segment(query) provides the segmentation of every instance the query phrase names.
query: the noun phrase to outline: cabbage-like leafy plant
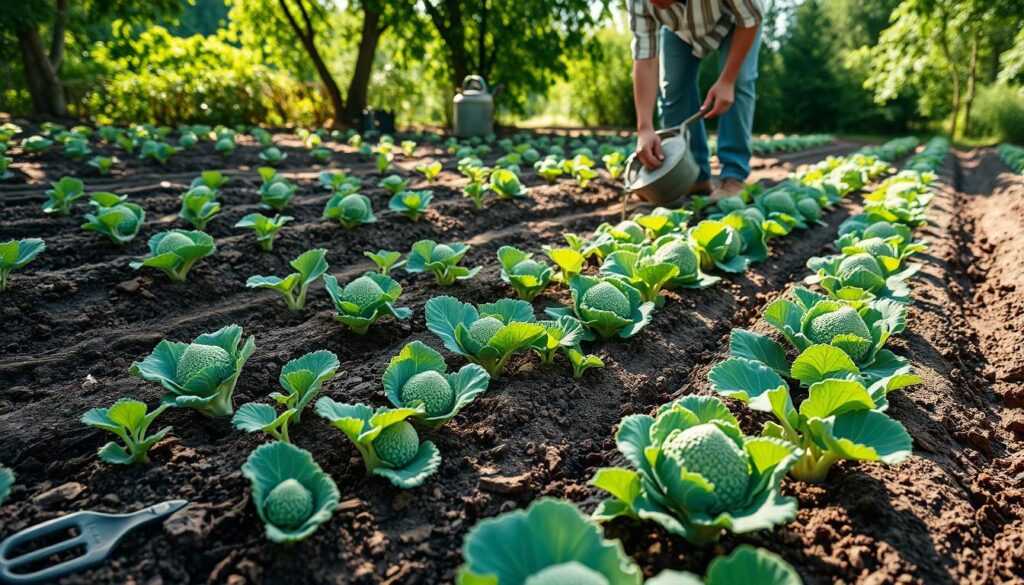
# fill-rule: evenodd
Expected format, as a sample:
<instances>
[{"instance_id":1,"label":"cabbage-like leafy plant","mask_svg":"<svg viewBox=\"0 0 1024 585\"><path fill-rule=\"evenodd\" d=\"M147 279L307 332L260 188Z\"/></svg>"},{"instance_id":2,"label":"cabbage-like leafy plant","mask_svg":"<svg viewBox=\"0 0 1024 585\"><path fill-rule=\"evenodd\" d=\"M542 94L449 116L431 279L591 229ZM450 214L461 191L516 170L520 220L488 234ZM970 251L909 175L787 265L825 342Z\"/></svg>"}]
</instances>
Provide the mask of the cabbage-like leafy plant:
<instances>
[{"instance_id":1,"label":"cabbage-like leafy plant","mask_svg":"<svg viewBox=\"0 0 1024 585\"><path fill-rule=\"evenodd\" d=\"M693 215L691 211L684 209L669 209L662 207L657 207L647 214L643 215L636 215L631 219L647 231L649 239L657 239L670 234L678 234L683 232Z\"/></svg>"},{"instance_id":2,"label":"cabbage-like leafy plant","mask_svg":"<svg viewBox=\"0 0 1024 585\"><path fill-rule=\"evenodd\" d=\"M890 337L904 331L907 314L906 306L889 299L880 299L855 307L849 303L832 299L800 287L794 290L793 299L779 298L768 305L764 314L765 320L778 329L799 352L815 344L833 345L844 351L868 379L875 380L907 371L909 367L907 360L882 347Z\"/></svg>"},{"instance_id":3,"label":"cabbage-like leafy plant","mask_svg":"<svg viewBox=\"0 0 1024 585\"><path fill-rule=\"evenodd\" d=\"M284 405L286 410L279 415L273 406L260 403L248 403L241 406L232 418L233 425L240 430L251 432L264 431L278 441L290 442L288 429L290 422L300 423L302 412L308 404L319 392L323 384L334 376L340 364L335 354L325 350L320 350L305 355L287 363L281 371L279 382L286 393L276 392L271 393L271 397L277 402Z\"/></svg>"},{"instance_id":4,"label":"cabbage-like leafy plant","mask_svg":"<svg viewBox=\"0 0 1024 585\"><path fill-rule=\"evenodd\" d=\"M435 161L436 162L420 164L414 167L416 171L424 175L425 179L430 182L434 181L443 169L442 163Z\"/></svg>"},{"instance_id":5,"label":"cabbage-like leafy plant","mask_svg":"<svg viewBox=\"0 0 1024 585\"><path fill-rule=\"evenodd\" d=\"M913 239L910 227L902 224L881 220L873 221L868 214L858 214L843 222L840 226L836 245L844 254L849 255L862 251L903 259L928 248L924 241ZM890 247L888 250L880 245L879 241ZM878 254L871 251L876 250Z\"/></svg>"},{"instance_id":6,"label":"cabbage-like leafy plant","mask_svg":"<svg viewBox=\"0 0 1024 585\"><path fill-rule=\"evenodd\" d=\"M321 147L312 149L309 154L311 159L317 162L323 163L327 162L330 158L332 154L331 150L325 147Z\"/></svg>"},{"instance_id":7,"label":"cabbage-like leafy plant","mask_svg":"<svg viewBox=\"0 0 1024 585\"><path fill-rule=\"evenodd\" d=\"M273 139L270 132L262 128L252 128L250 133L260 146L265 147L270 147L273 143ZM233 132L229 134L233 137L234 133Z\"/></svg>"},{"instance_id":8,"label":"cabbage-like leafy plant","mask_svg":"<svg viewBox=\"0 0 1024 585\"><path fill-rule=\"evenodd\" d=\"M376 221L369 198L361 194L355 193L342 194L338 192L328 200L323 214L325 218L338 220L345 229L353 229L362 224L376 223Z\"/></svg>"},{"instance_id":9,"label":"cabbage-like leafy plant","mask_svg":"<svg viewBox=\"0 0 1024 585\"><path fill-rule=\"evenodd\" d=\"M178 216L190 223L196 230L203 230L213 218L221 212L221 206L213 194L204 189L198 189L189 191L182 195L182 205Z\"/></svg>"},{"instance_id":10,"label":"cabbage-like leafy plant","mask_svg":"<svg viewBox=\"0 0 1024 585\"><path fill-rule=\"evenodd\" d=\"M463 547L464 562L455 578L458 585L639 585L644 581L642 571L624 551L619 541L605 539L602 530L585 516L572 503L545 497L532 503L524 510L517 510L481 521L467 534Z\"/></svg>"},{"instance_id":11,"label":"cabbage-like leafy plant","mask_svg":"<svg viewBox=\"0 0 1024 585\"><path fill-rule=\"evenodd\" d=\"M406 140L401 142L400 147L403 154L407 157L412 157L414 153L415 149L417 145L415 141L410 140Z\"/></svg>"},{"instance_id":12,"label":"cabbage-like leafy plant","mask_svg":"<svg viewBox=\"0 0 1024 585\"><path fill-rule=\"evenodd\" d=\"M74 138L64 142L65 151L65 155L69 159L76 162L81 160L85 157L92 153L87 140L79 138Z\"/></svg>"},{"instance_id":13,"label":"cabbage-like leafy plant","mask_svg":"<svg viewBox=\"0 0 1024 585\"><path fill-rule=\"evenodd\" d=\"M4 502L9 495L16 478L14 472L8 468L0 464L0 505Z\"/></svg>"},{"instance_id":14,"label":"cabbage-like leafy plant","mask_svg":"<svg viewBox=\"0 0 1024 585\"><path fill-rule=\"evenodd\" d=\"M622 338L632 337L650 322L655 306L653 302L643 302L638 290L621 279L615 278L602 279L584 275L577 275L570 280L569 285L572 298L572 308L548 308L547 313L554 318L574 314L584 326L605 340L617 335Z\"/></svg>"},{"instance_id":15,"label":"cabbage-like leafy plant","mask_svg":"<svg viewBox=\"0 0 1024 585\"><path fill-rule=\"evenodd\" d=\"M621 176L625 169L626 155L621 151L616 151L605 155L601 158L610 177L614 180L618 179Z\"/></svg>"},{"instance_id":16,"label":"cabbage-like leafy plant","mask_svg":"<svg viewBox=\"0 0 1024 585\"><path fill-rule=\"evenodd\" d=\"M45 192L48 198L47 202L43 204L42 209L45 214L68 215L75 202L85 195L83 181L72 177L63 177L56 182L50 184L54 187Z\"/></svg>"},{"instance_id":17,"label":"cabbage-like leafy plant","mask_svg":"<svg viewBox=\"0 0 1024 585\"><path fill-rule=\"evenodd\" d=\"M427 208L433 199L433 192L428 190L422 191L402 191L393 195L389 201L389 209L394 212L404 216L414 222L418 222L426 212Z\"/></svg>"},{"instance_id":18,"label":"cabbage-like leafy plant","mask_svg":"<svg viewBox=\"0 0 1024 585\"><path fill-rule=\"evenodd\" d=\"M393 306L403 291L401 285L388 276L373 272L368 272L343 287L339 286L336 276L326 274L323 278L326 290L337 312L334 319L346 325L356 334L364 335L372 325L385 316L392 316L401 320L408 318L413 313L407 308Z\"/></svg>"},{"instance_id":19,"label":"cabbage-like leafy plant","mask_svg":"<svg viewBox=\"0 0 1024 585\"><path fill-rule=\"evenodd\" d=\"M487 389L491 376L478 364L467 364L456 373L446 374L446 363L439 353L421 342L414 341L404 347L399 354L392 359L382 378L387 398L396 408L423 407L424 411L412 417L430 428L438 428L453 418L466 406Z\"/></svg>"},{"instance_id":20,"label":"cabbage-like leafy plant","mask_svg":"<svg viewBox=\"0 0 1024 585\"><path fill-rule=\"evenodd\" d=\"M750 263L750 258L742 254L743 250L743 239L739 231L719 220L705 220L688 229L688 238L700 259L700 269L705 270L710 270L715 267L726 272L737 273L745 271Z\"/></svg>"},{"instance_id":21,"label":"cabbage-like leafy plant","mask_svg":"<svg viewBox=\"0 0 1024 585\"><path fill-rule=\"evenodd\" d=\"M797 509L796 500L780 495L779 487L782 477L793 467L802 451L792 444L776 437L748 437L743 434L736 419L717 397L688 396L659 408L655 416L630 415L622 419L616 437L617 448L634 469L602 468L596 474L590 483L612 495L594 511L594 518L603 521L624 515L657 522L669 531L697 544L706 544L717 540L723 532L743 533L770 528L793 519Z\"/></svg>"},{"instance_id":22,"label":"cabbage-like leafy plant","mask_svg":"<svg viewBox=\"0 0 1024 585\"><path fill-rule=\"evenodd\" d=\"M376 162L376 166L378 173L382 175L390 169L394 156L390 151L386 152L382 151L377 153Z\"/></svg>"},{"instance_id":23,"label":"cabbage-like leafy plant","mask_svg":"<svg viewBox=\"0 0 1024 585\"><path fill-rule=\"evenodd\" d=\"M180 149L165 142L153 140L146 140L143 144L140 153L140 159L149 159L160 164L166 164L170 157L177 153Z\"/></svg>"},{"instance_id":24,"label":"cabbage-like leafy plant","mask_svg":"<svg viewBox=\"0 0 1024 585\"><path fill-rule=\"evenodd\" d=\"M109 442L99 449L98 454L101 460L113 464L149 463L148 452L151 447L166 436L173 428L165 427L152 434L148 434L149 428L155 419L171 405L165 402L149 413L145 402L125 398L117 401L110 408L92 408L81 417L82 424L115 434L123 441L124 447L114 442Z\"/></svg>"},{"instance_id":25,"label":"cabbage-like leafy plant","mask_svg":"<svg viewBox=\"0 0 1024 585\"><path fill-rule=\"evenodd\" d=\"M480 210L485 208L485 197L490 191L491 185L488 183L477 181L472 181L463 188L463 193L464 197L470 198L473 202L475 209Z\"/></svg>"},{"instance_id":26,"label":"cabbage-like leafy plant","mask_svg":"<svg viewBox=\"0 0 1024 585\"><path fill-rule=\"evenodd\" d=\"M877 297L888 298L908 305L911 301L911 291L906 281L922 267L918 264L912 264L900 270L902 263L900 259L884 256L876 257L866 251L848 256L842 254L824 257L813 257L808 260L807 267L815 273L804 279L805 284L819 284L832 297L844 300L865 302Z\"/></svg>"},{"instance_id":27,"label":"cabbage-like leafy plant","mask_svg":"<svg viewBox=\"0 0 1024 585\"><path fill-rule=\"evenodd\" d=\"M519 177L515 172L504 168L498 168L492 172L489 179L490 189L496 193L500 199L513 199L526 197L529 191L526 187L521 184Z\"/></svg>"},{"instance_id":28,"label":"cabbage-like leafy plant","mask_svg":"<svg viewBox=\"0 0 1024 585\"><path fill-rule=\"evenodd\" d=\"M595 162L585 154L578 154L572 159L568 160L563 163L563 169L571 173L579 188L583 189L587 188L592 180L598 177L598 173L594 168Z\"/></svg>"},{"instance_id":29,"label":"cabbage-like leafy plant","mask_svg":"<svg viewBox=\"0 0 1024 585\"><path fill-rule=\"evenodd\" d=\"M10 272L20 269L35 259L45 248L44 240L37 238L27 238L19 240L10 240L0 244L0 292L5 292Z\"/></svg>"},{"instance_id":30,"label":"cabbage-like leafy plant","mask_svg":"<svg viewBox=\"0 0 1024 585\"><path fill-rule=\"evenodd\" d=\"M289 264L297 271L283 278L272 276L252 276L246 281L246 286L250 288L263 288L279 291L284 297L288 308L293 311L298 311L304 308L309 285L326 272L328 268L328 264L325 259L327 251L323 249L315 249L304 252Z\"/></svg>"},{"instance_id":31,"label":"cabbage-like leafy plant","mask_svg":"<svg viewBox=\"0 0 1024 585\"><path fill-rule=\"evenodd\" d=\"M383 275L388 276L391 270L404 266L405 262L400 260L402 256L400 252L383 250L379 250L375 252L364 251L364 255L370 259L375 265L379 273Z\"/></svg>"},{"instance_id":32,"label":"cabbage-like leafy plant","mask_svg":"<svg viewBox=\"0 0 1024 585\"><path fill-rule=\"evenodd\" d=\"M230 416L233 412L232 397L236 382L244 365L255 349L255 339L251 335L240 349L243 328L237 325L229 325L213 333L202 334L191 343L161 341L148 356L139 362L134 362L130 369L130 374L159 384L170 393L163 400L173 406L193 408L210 417Z\"/></svg>"},{"instance_id":33,"label":"cabbage-like leafy plant","mask_svg":"<svg viewBox=\"0 0 1024 585\"><path fill-rule=\"evenodd\" d=\"M42 136L35 135L23 139L20 146L26 151L32 153L38 153L48 148L53 144L53 140L48 139Z\"/></svg>"},{"instance_id":34,"label":"cabbage-like leafy plant","mask_svg":"<svg viewBox=\"0 0 1024 585\"><path fill-rule=\"evenodd\" d=\"M790 473L798 480L816 483L824 481L831 466L839 459L875 461L891 464L899 463L911 455L911 439L902 424L883 413L888 405L888 392L920 382L920 378L906 373L895 374L867 386L854 363L842 349L828 345L810 345L794 361L787 374L808 388L808 397L794 407L789 386L777 369L785 366L785 351L772 340L741 330L733 330L733 356L709 371L709 379L718 393L746 402L752 409L771 413L777 421L765 423L764 436L791 441L802 449L802 454Z\"/></svg>"},{"instance_id":35,"label":"cabbage-like leafy plant","mask_svg":"<svg viewBox=\"0 0 1024 585\"><path fill-rule=\"evenodd\" d=\"M284 161L289 156L277 147L271 146L266 148L259 154L259 158L270 165L275 166Z\"/></svg>"},{"instance_id":36,"label":"cabbage-like leafy plant","mask_svg":"<svg viewBox=\"0 0 1024 585\"><path fill-rule=\"evenodd\" d=\"M424 410L421 404L416 408L392 408L381 407L376 410L362 403L352 404L341 404L328 397L321 397L316 404L316 412L345 433L362 456L367 474L386 478L396 487L407 489L421 485L428 477L437 471L441 461L440 453L431 441L420 441L418 434L408 418L423 414Z\"/></svg>"},{"instance_id":37,"label":"cabbage-like leafy plant","mask_svg":"<svg viewBox=\"0 0 1024 585\"><path fill-rule=\"evenodd\" d=\"M556 182L564 173L562 166L556 158L548 157L549 158L542 159L534 163L534 168L539 176L552 183Z\"/></svg>"},{"instance_id":38,"label":"cabbage-like leafy plant","mask_svg":"<svg viewBox=\"0 0 1024 585\"><path fill-rule=\"evenodd\" d=\"M295 219L291 216L283 215L276 215L272 217L268 217L258 213L252 213L242 217L235 225L234 228L245 229L252 229L256 234L258 243L261 249L265 251L271 251L278 231L287 223Z\"/></svg>"},{"instance_id":39,"label":"cabbage-like leafy plant","mask_svg":"<svg viewBox=\"0 0 1024 585\"><path fill-rule=\"evenodd\" d=\"M552 280L566 284L574 277L580 274L586 259L582 253L577 250L570 247L556 248L545 246L543 249L545 253L554 263L558 269L552 276Z\"/></svg>"},{"instance_id":40,"label":"cabbage-like leafy plant","mask_svg":"<svg viewBox=\"0 0 1024 585\"><path fill-rule=\"evenodd\" d=\"M407 190L411 181L403 178L397 175L389 175L378 182L377 186L384 189L393 196Z\"/></svg>"},{"instance_id":41,"label":"cabbage-like leafy plant","mask_svg":"<svg viewBox=\"0 0 1024 585\"><path fill-rule=\"evenodd\" d=\"M550 282L554 272L545 262L533 260L532 254L524 252L512 246L502 246L497 252L499 263L501 267L501 279L512 286L520 298L526 301L531 301L542 292Z\"/></svg>"},{"instance_id":42,"label":"cabbage-like leafy plant","mask_svg":"<svg viewBox=\"0 0 1024 585\"><path fill-rule=\"evenodd\" d=\"M706 577L702 580L693 573L670 570L666 570L646 581L646 585L802 585L802 581L795 569L776 554L744 544L736 547L730 555L715 557L708 566Z\"/></svg>"},{"instance_id":43,"label":"cabbage-like leafy plant","mask_svg":"<svg viewBox=\"0 0 1024 585\"><path fill-rule=\"evenodd\" d=\"M101 176L108 176L114 165L120 161L115 157L111 157L98 156L91 158L87 165L94 167Z\"/></svg>"},{"instance_id":44,"label":"cabbage-like leafy plant","mask_svg":"<svg viewBox=\"0 0 1024 585\"><path fill-rule=\"evenodd\" d=\"M259 194L261 202L261 207L278 212L283 211L295 194L297 186L289 182L284 177L264 184L260 187Z\"/></svg>"},{"instance_id":45,"label":"cabbage-like leafy plant","mask_svg":"<svg viewBox=\"0 0 1024 585\"><path fill-rule=\"evenodd\" d=\"M492 378L498 379L506 363L513 354L529 350L540 345L545 339L545 327L537 322L531 304L521 300L505 299L475 307L447 295L428 300L425 306L427 328L441 339L448 349L483 367Z\"/></svg>"},{"instance_id":46,"label":"cabbage-like leafy plant","mask_svg":"<svg viewBox=\"0 0 1024 585\"><path fill-rule=\"evenodd\" d=\"M575 378L580 378L586 370L604 366L603 361L595 355L583 353L580 344L584 341L591 341L595 338L575 317L565 315L555 320L547 320L538 322L544 327L546 335L533 349L538 355L543 363L553 363L557 351L561 349L572 364Z\"/></svg>"},{"instance_id":47,"label":"cabbage-like leafy plant","mask_svg":"<svg viewBox=\"0 0 1024 585\"><path fill-rule=\"evenodd\" d=\"M0 180L8 179L14 176L13 173L8 170L10 163L14 161L12 158L4 156L0 154ZM0 142L0 153L4 151L3 145L4 143Z\"/></svg>"},{"instance_id":48,"label":"cabbage-like leafy plant","mask_svg":"<svg viewBox=\"0 0 1024 585\"><path fill-rule=\"evenodd\" d=\"M83 230L95 231L104 235L115 244L124 244L134 239L137 235L145 219L145 211L137 204L127 202L125 197L120 197L112 193L100 192L92 195L90 203L95 207L94 213L85 214L86 223L81 226Z\"/></svg>"},{"instance_id":49,"label":"cabbage-like leafy plant","mask_svg":"<svg viewBox=\"0 0 1024 585\"><path fill-rule=\"evenodd\" d=\"M431 240L420 240L413 245L406 261L405 270L410 273L419 273L427 271L434 274L437 284L444 286L450 286L457 280L467 280L476 276L482 268L478 266L471 269L460 266L459 263L471 247L463 243L439 244Z\"/></svg>"},{"instance_id":50,"label":"cabbage-like leafy plant","mask_svg":"<svg viewBox=\"0 0 1024 585\"><path fill-rule=\"evenodd\" d=\"M213 254L216 250L213 238L202 231L188 231L176 229L158 233L152 236L149 241L150 256L141 260L131 262L130 266L134 269L149 267L161 270L174 282L184 282L192 266L200 259Z\"/></svg>"},{"instance_id":51,"label":"cabbage-like leafy plant","mask_svg":"<svg viewBox=\"0 0 1024 585\"><path fill-rule=\"evenodd\" d=\"M330 190L332 194L344 196L359 191L362 187L361 181L355 177L350 177L342 172L333 173L329 172L324 172L319 175L318 180L322 186Z\"/></svg>"},{"instance_id":52,"label":"cabbage-like leafy plant","mask_svg":"<svg viewBox=\"0 0 1024 585\"><path fill-rule=\"evenodd\" d=\"M216 152L224 156L230 156L235 150L237 146L234 137L222 137L215 142L214 149Z\"/></svg>"},{"instance_id":53,"label":"cabbage-like leafy plant","mask_svg":"<svg viewBox=\"0 0 1024 585\"><path fill-rule=\"evenodd\" d=\"M719 282L721 277L706 274L701 270L699 256L684 236L668 235L656 240L652 257L654 261L672 264L678 268L678 273L667 282L664 287L669 289L678 288L686 288L701 289L709 287Z\"/></svg>"},{"instance_id":54,"label":"cabbage-like leafy plant","mask_svg":"<svg viewBox=\"0 0 1024 585\"><path fill-rule=\"evenodd\" d=\"M332 479L320 467L309 452L288 443L274 442L262 445L253 451L242 468L242 473L251 483L253 502L260 518L264 523L266 537L274 543L293 543L304 539L313 534L320 525L329 520L340 498L340 493Z\"/></svg>"},{"instance_id":55,"label":"cabbage-like leafy plant","mask_svg":"<svg viewBox=\"0 0 1024 585\"><path fill-rule=\"evenodd\" d=\"M657 307L664 304L665 297L661 295L661 290L679 275L679 268L674 262L669 262L654 255L648 247L638 252L623 250L613 252L606 257L600 269L601 275L612 278L618 278L631 285L638 291L643 302L653 302Z\"/></svg>"}]
</instances>

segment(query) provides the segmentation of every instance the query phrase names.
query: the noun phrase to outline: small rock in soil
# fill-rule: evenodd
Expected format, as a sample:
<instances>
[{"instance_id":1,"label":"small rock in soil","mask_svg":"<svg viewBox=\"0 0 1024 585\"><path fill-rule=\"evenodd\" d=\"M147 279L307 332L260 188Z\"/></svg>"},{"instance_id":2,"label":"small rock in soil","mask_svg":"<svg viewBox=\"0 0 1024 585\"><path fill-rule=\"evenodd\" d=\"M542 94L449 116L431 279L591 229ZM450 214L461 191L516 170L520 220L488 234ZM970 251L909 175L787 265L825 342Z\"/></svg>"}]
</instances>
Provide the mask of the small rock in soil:
<instances>
[{"instance_id":1,"label":"small rock in soil","mask_svg":"<svg viewBox=\"0 0 1024 585\"><path fill-rule=\"evenodd\" d=\"M74 482L69 482L53 488L33 497L32 502L37 505L44 507L48 507L68 502L74 500L85 491L86 487L80 483Z\"/></svg>"},{"instance_id":2,"label":"small rock in soil","mask_svg":"<svg viewBox=\"0 0 1024 585\"><path fill-rule=\"evenodd\" d=\"M479 480L479 488L486 491L504 494L513 494L522 492L527 486L529 478L529 473L524 473L517 476L508 477L504 476L482 477Z\"/></svg>"},{"instance_id":3,"label":"small rock in soil","mask_svg":"<svg viewBox=\"0 0 1024 585\"><path fill-rule=\"evenodd\" d=\"M198 506L186 506L173 514L162 523L166 532L178 542L193 547L198 547L202 545L209 527L205 520L206 511Z\"/></svg>"}]
</instances>

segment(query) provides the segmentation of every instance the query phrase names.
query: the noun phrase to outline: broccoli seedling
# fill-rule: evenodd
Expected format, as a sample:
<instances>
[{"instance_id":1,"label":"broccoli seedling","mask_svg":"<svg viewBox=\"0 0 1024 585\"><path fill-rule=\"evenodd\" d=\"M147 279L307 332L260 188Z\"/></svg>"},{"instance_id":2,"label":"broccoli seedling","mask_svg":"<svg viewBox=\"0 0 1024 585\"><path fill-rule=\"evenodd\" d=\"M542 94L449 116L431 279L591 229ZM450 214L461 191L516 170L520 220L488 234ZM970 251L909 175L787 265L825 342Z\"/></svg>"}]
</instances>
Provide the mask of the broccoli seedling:
<instances>
[{"instance_id":1,"label":"broccoli seedling","mask_svg":"<svg viewBox=\"0 0 1024 585\"><path fill-rule=\"evenodd\" d=\"M173 428L169 426L161 429L152 435L148 434L149 426L171 404L163 403L151 412L147 412L147 407L144 402L128 399L120 399L108 408L94 408L86 412L80 420L83 424L115 434L124 442L124 446L110 441L97 452L101 460L114 464L149 463L148 452L153 445L164 438Z\"/></svg>"}]
</instances>

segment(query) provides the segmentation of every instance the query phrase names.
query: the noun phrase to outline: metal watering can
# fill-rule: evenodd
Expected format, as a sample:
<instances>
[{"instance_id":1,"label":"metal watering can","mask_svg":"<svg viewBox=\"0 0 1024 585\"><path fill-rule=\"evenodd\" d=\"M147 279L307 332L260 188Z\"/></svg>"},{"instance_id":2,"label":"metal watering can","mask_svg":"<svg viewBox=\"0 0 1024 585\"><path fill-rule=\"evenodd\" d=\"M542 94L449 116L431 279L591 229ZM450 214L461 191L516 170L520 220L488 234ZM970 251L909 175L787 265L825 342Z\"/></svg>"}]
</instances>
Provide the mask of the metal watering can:
<instances>
[{"instance_id":1,"label":"metal watering can","mask_svg":"<svg viewBox=\"0 0 1024 585\"><path fill-rule=\"evenodd\" d=\"M634 153L627 159L624 180L627 192L626 196L633 194L650 203L660 206L673 201L684 195L696 183L699 173L699 168L689 148L690 136L690 125L704 116L703 110L685 119L679 127L657 131L665 157L661 166L656 169L647 169Z\"/></svg>"},{"instance_id":2,"label":"metal watering can","mask_svg":"<svg viewBox=\"0 0 1024 585\"><path fill-rule=\"evenodd\" d=\"M454 131L456 136L461 137L485 136L493 133L494 123L494 95L489 92L487 84L481 76L471 75L464 79L460 92L455 95L453 100L454 114Z\"/></svg>"}]
</instances>

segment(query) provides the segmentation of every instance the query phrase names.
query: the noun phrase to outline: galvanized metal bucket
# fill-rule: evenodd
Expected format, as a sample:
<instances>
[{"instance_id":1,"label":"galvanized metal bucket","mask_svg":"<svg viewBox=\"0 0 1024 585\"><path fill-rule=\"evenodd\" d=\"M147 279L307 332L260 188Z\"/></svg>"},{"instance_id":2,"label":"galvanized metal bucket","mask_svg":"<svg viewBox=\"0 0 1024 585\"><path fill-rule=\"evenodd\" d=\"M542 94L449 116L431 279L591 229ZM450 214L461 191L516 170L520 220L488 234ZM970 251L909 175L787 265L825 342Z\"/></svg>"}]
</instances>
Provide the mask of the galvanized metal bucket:
<instances>
[{"instance_id":1,"label":"galvanized metal bucket","mask_svg":"<svg viewBox=\"0 0 1024 585\"><path fill-rule=\"evenodd\" d=\"M698 111L676 128L665 129L657 131L665 157L661 166L656 169L647 169L634 153L627 159L624 180L628 194L634 194L652 204L661 205L674 201L685 195L696 182L699 174L699 168L689 148L690 131L688 126L703 117L703 111Z\"/></svg>"}]
</instances>

